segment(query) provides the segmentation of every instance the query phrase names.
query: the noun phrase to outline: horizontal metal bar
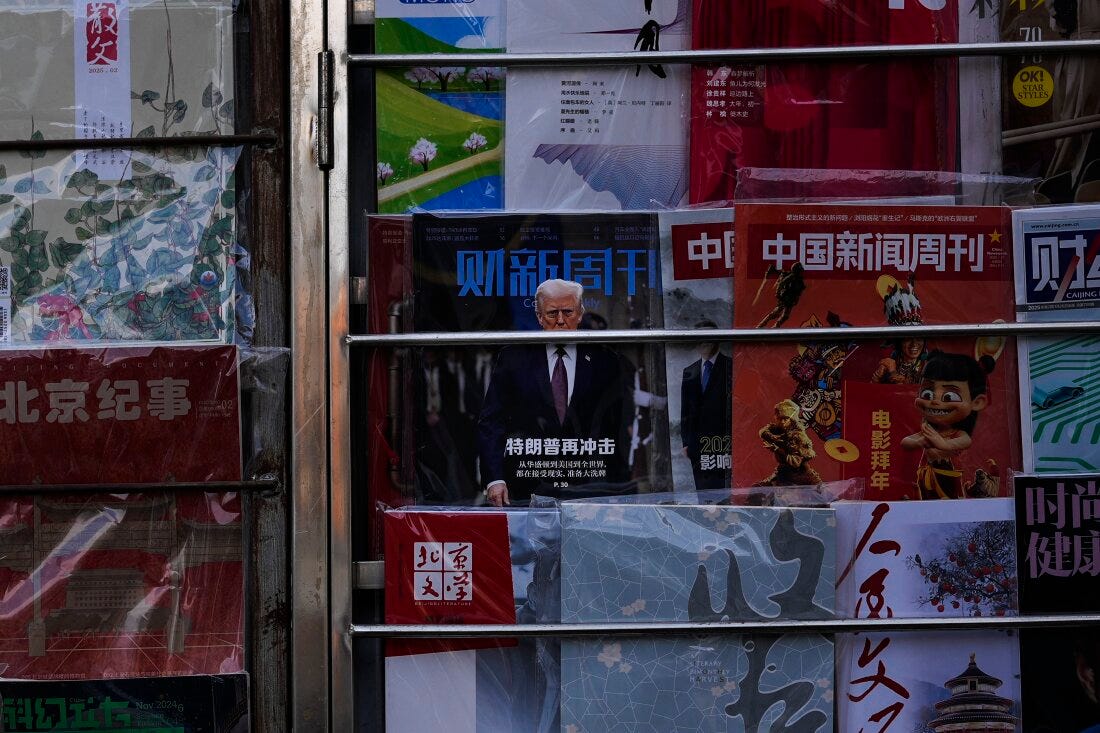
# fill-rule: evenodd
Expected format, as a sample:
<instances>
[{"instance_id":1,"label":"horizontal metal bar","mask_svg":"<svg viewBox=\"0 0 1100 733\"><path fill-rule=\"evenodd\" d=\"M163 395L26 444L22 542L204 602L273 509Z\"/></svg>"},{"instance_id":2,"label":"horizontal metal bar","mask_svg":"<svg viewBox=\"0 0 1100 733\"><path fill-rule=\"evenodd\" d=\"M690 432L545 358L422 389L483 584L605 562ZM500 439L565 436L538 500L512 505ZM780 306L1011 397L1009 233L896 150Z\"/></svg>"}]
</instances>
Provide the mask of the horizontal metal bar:
<instances>
[{"instance_id":1,"label":"horizontal metal bar","mask_svg":"<svg viewBox=\"0 0 1100 733\"><path fill-rule=\"evenodd\" d=\"M1100 625L1100 614L1068 614L1011 617L919 618L740 621L724 622L536 624L436 625L352 625L347 632L354 637L385 638L422 638L549 637L573 638L580 637L673 635L705 635L759 633L783 634L790 633L835 633L913 631L941 631L970 629L1065 628Z\"/></svg>"},{"instance_id":2,"label":"horizontal metal bar","mask_svg":"<svg viewBox=\"0 0 1100 733\"><path fill-rule=\"evenodd\" d=\"M1035 323L994 323L898 327L888 326L831 328L666 330L583 330L569 332L567 339L570 343L618 343L651 342L694 343L705 342L790 342L847 341L898 338L929 338L959 336L1049 335L1100 332L1100 321L1083 322ZM359 334L346 336L349 345L367 345L375 348L417 346L494 345L517 343L558 343L564 339L561 331L516 331L486 332L467 333L443 332L388 334Z\"/></svg>"},{"instance_id":3,"label":"horizontal metal bar","mask_svg":"<svg viewBox=\"0 0 1100 733\"><path fill-rule=\"evenodd\" d=\"M163 137L93 138L4 140L0 141L0 152L43 150L130 149L201 147L229 147L241 145L274 146L278 141L278 137L272 132L257 132L256 133L225 135L186 135Z\"/></svg>"},{"instance_id":4,"label":"horizontal metal bar","mask_svg":"<svg viewBox=\"0 0 1100 733\"><path fill-rule=\"evenodd\" d=\"M0 486L0 495L92 494L159 493L201 493L278 491L281 487L278 478L264 478L240 481L183 482L175 483L159 483L153 482L100 484L8 485Z\"/></svg>"},{"instance_id":5,"label":"horizontal metal bar","mask_svg":"<svg viewBox=\"0 0 1100 733\"><path fill-rule=\"evenodd\" d=\"M1100 40L1063 41L848 46L840 47L767 48L759 49L713 49L646 52L615 51L599 52L411 54L352 54L347 57L349 65L380 68L437 65L444 61L448 66L505 66L512 67L621 65L675 63L712 64L754 64L766 62L925 57L981 57L1031 54L1052 55L1094 54L1100 52Z\"/></svg>"}]
</instances>

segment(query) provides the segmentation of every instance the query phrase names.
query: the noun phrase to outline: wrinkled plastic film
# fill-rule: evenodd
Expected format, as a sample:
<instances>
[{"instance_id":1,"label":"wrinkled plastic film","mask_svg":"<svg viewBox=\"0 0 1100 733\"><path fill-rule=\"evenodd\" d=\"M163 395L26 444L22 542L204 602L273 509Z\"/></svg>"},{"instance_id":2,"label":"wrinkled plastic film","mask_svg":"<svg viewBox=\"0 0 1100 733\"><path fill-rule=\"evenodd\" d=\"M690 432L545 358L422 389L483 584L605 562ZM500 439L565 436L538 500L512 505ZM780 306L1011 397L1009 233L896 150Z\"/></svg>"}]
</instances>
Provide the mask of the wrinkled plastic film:
<instances>
[{"instance_id":1,"label":"wrinkled plastic film","mask_svg":"<svg viewBox=\"0 0 1100 733\"><path fill-rule=\"evenodd\" d=\"M559 598L561 526L557 510L486 511L425 508L414 510L392 510L385 513L386 551L386 622L391 623L554 623L560 619ZM386 643L386 730L413 730L444 722L449 730L531 731L540 733L559 730L560 661L558 640L532 639L465 642L419 641ZM450 693L425 704L423 689L448 689Z\"/></svg>"},{"instance_id":2,"label":"wrinkled plastic film","mask_svg":"<svg viewBox=\"0 0 1100 733\"><path fill-rule=\"evenodd\" d=\"M0 80L0 139L165 136L185 134L233 134L235 122L234 75L235 3L230 0L123 0L103 5L90 15L85 3L49 0L30 3L7 3L0 11L7 41L0 55L5 67L21 69ZM108 165L119 150L92 153L92 165Z\"/></svg>"},{"instance_id":3,"label":"wrinkled plastic film","mask_svg":"<svg viewBox=\"0 0 1100 733\"><path fill-rule=\"evenodd\" d=\"M233 672L243 670L243 572L240 497L236 494L130 494L83 496L42 495L0 499L0 528L7 551L0 563L0 677L39 679L87 679Z\"/></svg>"},{"instance_id":4,"label":"wrinkled plastic film","mask_svg":"<svg viewBox=\"0 0 1100 733\"><path fill-rule=\"evenodd\" d=\"M738 202L841 203L856 205L864 204L949 206L953 205L1018 206L1037 205L1044 202L1038 190L1042 179L1015 176L928 171L884 170L852 170L764 168L745 167L738 170L734 195Z\"/></svg>"},{"instance_id":5,"label":"wrinkled plastic film","mask_svg":"<svg viewBox=\"0 0 1100 733\"><path fill-rule=\"evenodd\" d=\"M121 486L129 483L219 481L239 480L241 456L237 348L232 346L145 346L102 349L71 349L7 350L0 353L0 461L4 466L4 485L98 484Z\"/></svg>"},{"instance_id":6,"label":"wrinkled plastic film","mask_svg":"<svg viewBox=\"0 0 1100 733\"><path fill-rule=\"evenodd\" d=\"M123 178L103 180L74 156L39 152L6 155L0 172L0 274L7 277L9 317L0 345L4 347L63 342L232 341L252 331L251 300L240 291L237 266L248 267L247 254L238 241L235 168L240 148L188 148L157 153L128 151Z\"/></svg>"}]
</instances>

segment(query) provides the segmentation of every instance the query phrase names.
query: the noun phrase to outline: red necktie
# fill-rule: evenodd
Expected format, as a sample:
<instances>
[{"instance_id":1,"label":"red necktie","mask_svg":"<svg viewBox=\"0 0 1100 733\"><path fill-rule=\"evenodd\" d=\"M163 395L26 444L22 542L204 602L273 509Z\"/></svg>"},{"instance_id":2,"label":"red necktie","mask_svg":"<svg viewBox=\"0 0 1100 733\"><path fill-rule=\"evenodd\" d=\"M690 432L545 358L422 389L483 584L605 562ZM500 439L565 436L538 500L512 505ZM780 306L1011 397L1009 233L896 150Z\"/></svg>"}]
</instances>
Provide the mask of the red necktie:
<instances>
[{"instance_id":1,"label":"red necktie","mask_svg":"<svg viewBox=\"0 0 1100 733\"><path fill-rule=\"evenodd\" d=\"M556 351L557 359L553 371L551 381L551 388L555 407L560 424L564 424L568 401L568 380L567 373L563 358L566 353L565 349L559 346Z\"/></svg>"}]
</instances>

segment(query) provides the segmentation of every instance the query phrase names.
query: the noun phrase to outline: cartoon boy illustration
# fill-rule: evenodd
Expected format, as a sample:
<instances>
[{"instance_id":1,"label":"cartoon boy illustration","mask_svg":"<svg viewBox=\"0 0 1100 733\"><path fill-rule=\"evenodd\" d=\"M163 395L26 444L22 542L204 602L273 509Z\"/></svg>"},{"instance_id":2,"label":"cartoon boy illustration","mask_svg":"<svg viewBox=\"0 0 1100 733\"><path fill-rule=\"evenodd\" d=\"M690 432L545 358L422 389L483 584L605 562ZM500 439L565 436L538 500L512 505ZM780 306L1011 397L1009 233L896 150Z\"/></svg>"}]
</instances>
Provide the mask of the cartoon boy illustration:
<instances>
[{"instance_id":1,"label":"cartoon boy illustration","mask_svg":"<svg viewBox=\"0 0 1100 733\"><path fill-rule=\"evenodd\" d=\"M921 449L925 452L917 473L917 485L922 499L963 498L962 472L955 468L954 459L971 446L978 413L988 405L987 376L995 366L994 358L984 354L979 361L967 355L948 353L936 350L928 357L915 406L924 415L920 431L901 440L902 447L909 450Z\"/></svg>"},{"instance_id":2,"label":"cartoon boy illustration","mask_svg":"<svg viewBox=\"0 0 1100 733\"><path fill-rule=\"evenodd\" d=\"M775 404L773 421L759 431L759 435L765 448L773 453L777 462L776 468L768 478L755 485L760 486L792 486L815 485L822 481L821 477L809 464L816 455L811 441L799 416L799 406L791 400L787 399Z\"/></svg>"}]
</instances>

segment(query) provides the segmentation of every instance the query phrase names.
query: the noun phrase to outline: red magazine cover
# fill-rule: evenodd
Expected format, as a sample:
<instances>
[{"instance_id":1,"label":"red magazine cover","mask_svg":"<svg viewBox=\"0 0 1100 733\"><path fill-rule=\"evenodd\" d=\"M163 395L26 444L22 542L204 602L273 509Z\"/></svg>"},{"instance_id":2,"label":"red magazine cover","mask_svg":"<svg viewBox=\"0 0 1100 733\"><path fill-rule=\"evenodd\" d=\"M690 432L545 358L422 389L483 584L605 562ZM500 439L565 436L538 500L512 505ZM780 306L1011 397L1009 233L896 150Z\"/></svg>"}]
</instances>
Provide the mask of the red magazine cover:
<instances>
[{"instance_id":1,"label":"red magazine cover","mask_svg":"<svg viewBox=\"0 0 1100 733\"><path fill-rule=\"evenodd\" d=\"M39 679L82 679L236 672L243 668L243 571L240 497L235 493L187 494L126 492L126 483L240 480L241 468L237 351L232 345L0 351L0 460L5 484L105 484L119 486L118 494L18 496L0 501L0 677Z\"/></svg>"},{"instance_id":2,"label":"red magazine cover","mask_svg":"<svg viewBox=\"0 0 1100 733\"><path fill-rule=\"evenodd\" d=\"M866 478L868 500L928 499L1010 495L1006 472L1021 465L1015 344L1009 339L988 337L904 338L905 326L1013 320L1011 233L1007 209L993 207L805 206L763 205L738 206L736 221L735 278L735 326L746 328L896 326L896 338L879 341L792 342L738 346L734 351L733 485L807 485L843 478Z\"/></svg>"},{"instance_id":3,"label":"red magazine cover","mask_svg":"<svg viewBox=\"0 0 1100 733\"><path fill-rule=\"evenodd\" d=\"M474 624L483 623L516 624L508 524L505 512L449 511L395 511L384 513L386 559L385 566L385 618L387 623L420 624ZM481 640L473 642L399 641L386 644L387 656L513 645L515 641Z\"/></svg>"},{"instance_id":4,"label":"red magazine cover","mask_svg":"<svg viewBox=\"0 0 1100 733\"><path fill-rule=\"evenodd\" d=\"M370 551L372 559L382 556L382 512L374 508L379 505L397 507L414 501L412 470L401 462L403 447L412 443L412 429L398 418L401 396L411 392L412 381L400 355L406 352L390 349L371 349L366 355L368 388L365 395L368 427L367 473ZM411 216L369 216L368 221L368 332L374 334L403 332L410 320L412 284L411 259Z\"/></svg>"},{"instance_id":5,"label":"red magazine cover","mask_svg":"<svg viewBox=\"0 0 1100 733\"><path fill-rule=\"evenodd\" d=\"M877 59L863 62L852 61L694 67L692 76L689 202L733 200L739 167L900 170L957 170L958 66L954 59L911 59L886 61ZM959 0L775 0L731 3L695 0L693 12L693 49L835 46L883 44L953 43L959 40Z\"/></svg>"},{"instance_id":6,"label":"red magazine cover","mask_svg":"<svg viewBox=\"0 0 1100 733\"><path fill-rule=\"evenodd\" d=\"M45 349L0 351L0 461L3 484L122 484L135 482L239 480L240 476L240 427L236 346L144 346L97 349Z\"/></svg>"},{"instance_id":7,"label":"red magazine cover","mask_svg":"<svg viewBox=\"0 0 1100 733\"><path fill-rule=\"evenodd\" d=\"M22 498L0 502L0 641L0 677L35 679L88 679L223 673L243 670L243 577L240 498L238 494L191 494L174 496L166 493Z\"/></svg>"}]
</instances>

